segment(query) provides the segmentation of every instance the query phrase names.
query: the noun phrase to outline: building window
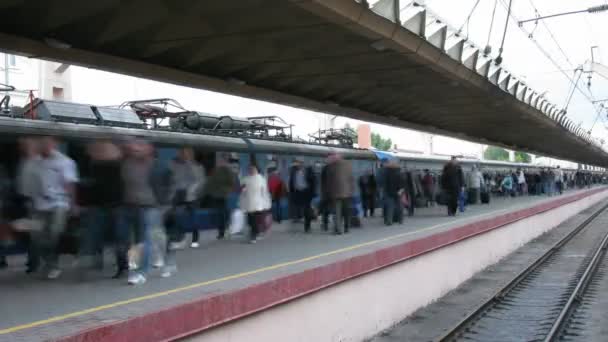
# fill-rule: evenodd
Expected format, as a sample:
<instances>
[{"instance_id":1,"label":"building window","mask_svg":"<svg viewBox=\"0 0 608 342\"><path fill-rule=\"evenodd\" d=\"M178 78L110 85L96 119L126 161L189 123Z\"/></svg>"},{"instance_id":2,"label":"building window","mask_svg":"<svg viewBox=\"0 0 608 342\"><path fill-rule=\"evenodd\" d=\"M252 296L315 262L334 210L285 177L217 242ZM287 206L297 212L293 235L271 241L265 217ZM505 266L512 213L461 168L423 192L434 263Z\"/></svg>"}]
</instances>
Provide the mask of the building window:
<instances>
[{"instance_id":1,"label":"building window","mask_svg":"<svg viewBox=\"0 0 608 342\"><path fill-rule=\"evenodd\" d=\"M63 100L64 98L64 89L61 87L52 87L52 95L54 100Z\"/></svg>"},{"instance_id":2,"label":"building window","mask_svg":"<svg viewBox=\"0 0 608 342\"><path fill-rule=\"evenodd\" d=\"M9 65L13 67L17 66L16 65L16 56L14 55L9 55Z\"/></svg>"}]
</instances>

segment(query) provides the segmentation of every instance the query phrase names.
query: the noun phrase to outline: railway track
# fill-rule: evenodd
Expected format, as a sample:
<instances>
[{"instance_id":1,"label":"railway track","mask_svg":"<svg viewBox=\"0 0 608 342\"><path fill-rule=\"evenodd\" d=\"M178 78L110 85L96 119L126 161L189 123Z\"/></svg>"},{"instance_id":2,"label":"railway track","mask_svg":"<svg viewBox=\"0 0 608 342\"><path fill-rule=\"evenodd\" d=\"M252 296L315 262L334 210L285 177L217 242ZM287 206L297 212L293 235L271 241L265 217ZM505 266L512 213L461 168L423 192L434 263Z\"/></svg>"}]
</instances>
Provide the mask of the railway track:
<instances>
[{"instance_id":1,"label":"railway track","mask_svg":"<svg viewBox=\"0 0 608 342\"><path fill-rule=\"evenodd\" d=\"M608 203L594 213L543 255L521 272L511 281L441 337L437 341L538 341L581 340L583 324L588 316L589 304L605 296L598 289L603 285L608 288L606 281L600 281L608 271L608 263L605 252L608 246ZM608 300L604 300L602 308L594 310L602 314L608 306Z\"/></svg>"}]
</instances>

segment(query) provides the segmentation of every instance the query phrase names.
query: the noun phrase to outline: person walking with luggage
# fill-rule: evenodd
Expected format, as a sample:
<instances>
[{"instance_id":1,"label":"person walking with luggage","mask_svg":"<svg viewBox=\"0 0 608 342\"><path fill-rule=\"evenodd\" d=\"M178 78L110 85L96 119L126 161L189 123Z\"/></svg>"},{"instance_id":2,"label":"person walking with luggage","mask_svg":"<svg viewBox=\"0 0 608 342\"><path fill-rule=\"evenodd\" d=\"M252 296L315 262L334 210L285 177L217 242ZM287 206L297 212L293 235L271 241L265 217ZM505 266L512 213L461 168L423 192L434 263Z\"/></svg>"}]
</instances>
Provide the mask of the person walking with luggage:
<instances>
[{"instance_id":1,"label":"person walking with luggage","mask_svg":"<svg viewBox=\"0 0 608 342\"><path fill-rule=\"evenodd\" d=\"M458 197L464 190L464 175L462 169L458 163L456 157L452 157L450 161L443 168L441 184L447 198L448 216L455 216L458 208Z\"/></svg>"},{"instance_id":2,"label":"person walking with luggage","mask_svg":"<svg viewBox=\"0 0 608 342\"><path fill-rule=\"evenodd\" d=\"M334 210L335 215L334 226L334 231L336 235L341 235L349 232L350 224L350 204L354 191L354 178L351 163L337 154L333 154L328 158L329 162L326 171L326 177L327 195L330 203L330 207Z\"/></svg>"},{"instance_id":3,"label":"person walking with luggage","mask_svg":"<svg viewBox=\"0 0 608 342\"><path fill-rule=\"evenodd\" d=\"M33 191L33 203L34 211L33 218L40 223L42 227L41 231L33 233L34 249L39 252L45 264L48 279L57 279L61 273L59 266L58 244L62 233L66 228L68 219L71 213L77 213L76 196L76 184L79 180L77 167L74 161L59 151L57 147L58 143L54 137L47 136L40 139L40 160L36 164L36 185Z\"/></svg>"},{"instance_id":4,"label":"person walking with luggage","mask_svg":"<svg viewBox=\"0 0 608 342\"><path fill-rule=\"evenodd\" d=\"M240 208L247 216L247 221L251 229L250 238L250 243L255 244L257 240L261 227L260 228L261 215L265 215L267 211L271 209L271 200L267 185L267 181L259 172L258 167L254 164L249 166L248 175L244 177L241 183Z\"/></svg>"},{"instance_id":5,"label":"person walking with luggage","mask_svg":"<svg viewBox=\"0 0 608 342\"><path fill-rule=\"evenodd\" d=\"M383 198L384 204L383 206L384 224L388 226L392 225L395 222L402 224L403 220L403 206L400 197L404 190L404 180L398 163L394 161L388 161L383 168L383 193L384 197Z\"/></svg>"}]
</instances>

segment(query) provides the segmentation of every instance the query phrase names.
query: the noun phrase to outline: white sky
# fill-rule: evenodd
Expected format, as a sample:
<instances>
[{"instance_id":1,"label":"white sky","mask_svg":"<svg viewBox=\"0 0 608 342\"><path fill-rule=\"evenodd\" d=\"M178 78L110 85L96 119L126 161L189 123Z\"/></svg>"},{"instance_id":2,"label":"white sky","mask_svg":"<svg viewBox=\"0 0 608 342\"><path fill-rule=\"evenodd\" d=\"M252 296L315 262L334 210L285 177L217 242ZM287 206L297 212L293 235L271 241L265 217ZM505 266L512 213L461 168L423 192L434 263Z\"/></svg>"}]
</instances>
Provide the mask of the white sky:
<instances>
[{"instance_id":1,"label":"white sky","mask_svg":"<svg viewBox=\"0 0 608 342\"><path fill-rule=\"evenodd\" d=\"M327 127L328 116L300 109L201 90L177 86L84 68L74 68L73 73L73 101L104 105L117 104L127 100L163 97L175 98L187 108L214 113L245 116L264 115L278 115L296 126L293 132L303 137L321 127ZM550 19L538 24L530 23L524 25L525 30L533 31L533 37L572 78L574 68L590 60L590 46L598 46L596 58L608 62L608 39L604 33L608 16L606 12L595 14L580 14ZM505 67L540 92L547 91L547 97L559 107L563 106L570 88L570 81L540 51L514 22L510 22L503 55ZM512 13L520 19L535 17L532 2L542 15L582 9L608 2L604 0L514 0ZM473 42L483 47L486 43L495 0L481 0L464 31ZM460 28L477 0L427 0L425 4L455 27ZM400 148L425 151L428 145L428 135L412 131L372 124L372 130L392 139ZM583 95L576 91L567 111L571 119L589 129L596 117L596 110ZM435 137L433 145L435 153L452 154L479 154L480 145L444 137ZM498 4L490 42L494 56L498 50L505 22L507 0L497 0ZM591 90L596 99L608 98L608 81L594 74ZM607 131L605 113L592 132L595 137L604 138ZM353 126L357 126L357 121L338 117L335 127L342 127L347 121ZM580 88L588 92L586 74L579 83ZM562 53L550 35L547 26L562 49Z\"/></svg>"}]
</instances>

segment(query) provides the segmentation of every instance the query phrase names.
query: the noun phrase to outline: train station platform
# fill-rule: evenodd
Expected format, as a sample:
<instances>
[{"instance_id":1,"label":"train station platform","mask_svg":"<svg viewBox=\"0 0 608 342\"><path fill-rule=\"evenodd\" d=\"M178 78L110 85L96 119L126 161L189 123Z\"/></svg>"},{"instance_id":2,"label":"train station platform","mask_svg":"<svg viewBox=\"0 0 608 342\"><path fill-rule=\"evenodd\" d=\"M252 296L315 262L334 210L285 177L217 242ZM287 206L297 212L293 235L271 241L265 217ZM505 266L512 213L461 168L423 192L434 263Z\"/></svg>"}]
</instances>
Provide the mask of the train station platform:
<instances>
[{"instance_id":1,"label":"train station platform","mask_svg":"<svg viewBox=\"0 0 608 342\"><path fill-rule=\"evenodd\" d=\"M109 279L114 267L108 267L105 272L82 279L72 264L74 259L64 257L65 271L61 279L50 281L24 273L23 260L18 257L9 258L9 268L0 272L0 341L165 341L188 337L280 305L346 281L482 234L513 223L588 199L608 196L608 187L602 186L591 189L574 190L557 197L541 197L493 198L491 205L469 206L466 212L455 217L447 217L444 207L418 209L414 217L406 218L404 224L386 227L379 217L366 219L362 228L353 228L349 234L336 236L321 231L317 224L311 234L304 234L302 224L287 223L273 227L271 234L257 244L251 245L238 238L221 241L214 240L215 232L204 232L200 249L187 249L178 253L179 272L171 278L161 278L158 271L152 273L146 284L137 287L127 286L126 282ZM107 265L113 265L109 254Z\"/></svg>"}]
</instances>

